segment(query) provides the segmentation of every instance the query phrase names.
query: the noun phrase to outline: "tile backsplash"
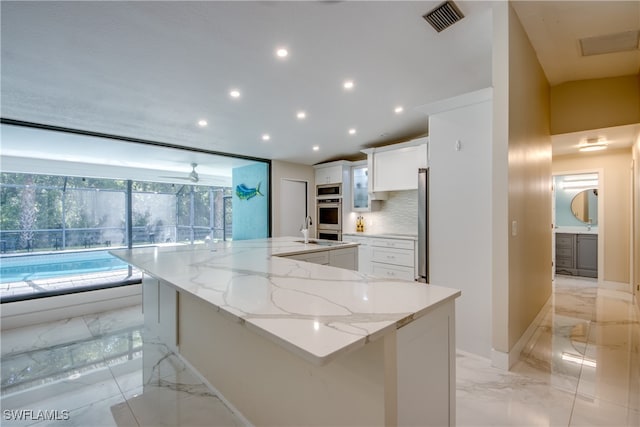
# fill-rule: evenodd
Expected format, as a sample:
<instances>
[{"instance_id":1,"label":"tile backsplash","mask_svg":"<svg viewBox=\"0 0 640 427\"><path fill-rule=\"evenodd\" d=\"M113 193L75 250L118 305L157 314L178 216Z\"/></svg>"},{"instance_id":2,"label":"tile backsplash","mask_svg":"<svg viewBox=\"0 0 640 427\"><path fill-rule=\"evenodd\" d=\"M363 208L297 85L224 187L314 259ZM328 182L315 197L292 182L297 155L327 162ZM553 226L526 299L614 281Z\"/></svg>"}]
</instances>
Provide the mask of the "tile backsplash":
<instances>
[{"instance_id":1,"label":"tile backsplash","mask_svg":"<svg viewBox=\"0 0 640 427\"><path fill-rule=\"evenodd\" d=\"M363 216L365 219L365 231L372 233L390 233L417 234L418 220L418 190L402 191L390 192L388 200L380 202L380 209L373 212L358 213L352 212L349 217L349 222L343 231L348 232L355 232L355 221L358 216Z\"/></svg>"}]
</instances>

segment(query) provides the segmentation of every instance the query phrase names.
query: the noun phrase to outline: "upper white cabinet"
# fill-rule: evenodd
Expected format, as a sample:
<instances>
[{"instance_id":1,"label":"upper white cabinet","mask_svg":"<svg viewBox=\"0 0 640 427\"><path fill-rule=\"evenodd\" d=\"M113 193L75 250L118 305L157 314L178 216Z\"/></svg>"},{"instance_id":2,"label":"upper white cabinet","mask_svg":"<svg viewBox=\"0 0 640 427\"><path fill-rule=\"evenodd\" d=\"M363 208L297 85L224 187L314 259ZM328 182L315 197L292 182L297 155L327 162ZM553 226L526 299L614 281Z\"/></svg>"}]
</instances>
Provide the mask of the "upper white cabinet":
<instances>
[{"instance_id":1,"label":"upper white cabinet","mask_svg":"<svg viewBox=\"0 0 640 427\"><path fill-rule=\"evenodd\" d=\"M349 183L350 179L351 162L339 160L341 161L337 161L315 165L315 181L316 185L333 184L340 183L344 184L343 188Z\"/></svg>"},{"instance_id":2,"label":"upper white cabinet","mask_svg":"<svg viewBox=\"0 0 640 427\"><path fill-rule=\"evenodd\" d=\"M351 207L353 212L370 212L379 206L375 205L379 202L380 198L372 200L369 184L369 169L367 161L363 161L355 162L354 163L351 169L352 197L352 205Z\"/></svg>"},{"instance_id":3,"label":"upper white cabinet","mask_svg":"<svg viewBox=\"0 0 640 427\"><path fill-rule=\"evenodd\" d=\"M427 167L428 163L427 142L428 138L420 138L409 142L395 145L371 149L363 150L368 156L370 186L370 193L418 189L418 169Z\"/></svg>"}]
</instances>

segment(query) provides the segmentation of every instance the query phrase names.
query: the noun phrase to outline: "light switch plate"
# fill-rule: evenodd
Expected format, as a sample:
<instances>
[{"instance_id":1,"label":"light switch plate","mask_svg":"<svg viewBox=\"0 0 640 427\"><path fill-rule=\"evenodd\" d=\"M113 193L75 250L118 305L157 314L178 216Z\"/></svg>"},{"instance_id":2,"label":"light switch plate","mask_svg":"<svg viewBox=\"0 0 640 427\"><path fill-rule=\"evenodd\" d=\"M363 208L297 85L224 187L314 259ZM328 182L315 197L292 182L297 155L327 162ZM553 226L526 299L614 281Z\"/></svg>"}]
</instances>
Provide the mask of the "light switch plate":
<instances>
[{"instance_id":1,"label":"light switch plate","mask_svg":"<svg viewBox=\"0 0 640 427\"><path fill-rule=\"evenodd\" d=\"M518 232L518 225L516 220L513 220L511 226L511 233L513 237L517 236Z\"/></svg>"}]
</instances>

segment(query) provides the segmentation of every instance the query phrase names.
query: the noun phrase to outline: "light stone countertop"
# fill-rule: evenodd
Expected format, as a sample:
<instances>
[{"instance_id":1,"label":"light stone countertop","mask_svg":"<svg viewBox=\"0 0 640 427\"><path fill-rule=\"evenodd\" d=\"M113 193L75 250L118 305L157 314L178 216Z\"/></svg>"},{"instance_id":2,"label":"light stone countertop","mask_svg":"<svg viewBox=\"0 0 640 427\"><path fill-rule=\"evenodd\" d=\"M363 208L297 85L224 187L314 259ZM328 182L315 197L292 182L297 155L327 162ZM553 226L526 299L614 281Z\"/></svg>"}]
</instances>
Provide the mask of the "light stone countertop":
<instances>
[{"instance_id":1,"label":"light stone countertop","mask_svg":"<svg viewBox=\"0 0 640 427\"><path fill-rule=\"evenodd\" d=\"M416 319L443 303L459 296L458 290L413 282L378 278L349 270L284 258L278 256L357 246L357 244L329 246L307 245L295 242L300 238L283 237L276 238L214 243L212 249L204 245L141 248L129 250L112 250L112 254L184 292L194 295L211 304L212 308L315 364L322 365Z\"/></svg>"}]
</instances>

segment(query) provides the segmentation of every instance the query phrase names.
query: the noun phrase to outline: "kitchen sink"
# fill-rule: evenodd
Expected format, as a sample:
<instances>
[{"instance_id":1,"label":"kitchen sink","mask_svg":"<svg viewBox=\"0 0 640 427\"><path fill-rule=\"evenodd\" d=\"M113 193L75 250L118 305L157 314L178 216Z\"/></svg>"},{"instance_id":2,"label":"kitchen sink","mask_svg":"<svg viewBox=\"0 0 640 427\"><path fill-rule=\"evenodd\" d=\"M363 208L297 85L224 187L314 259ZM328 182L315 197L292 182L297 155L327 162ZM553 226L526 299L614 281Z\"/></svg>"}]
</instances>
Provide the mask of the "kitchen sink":
<instances>
[{"instance_id":1,"label":"kitchen sink","mask_svg":"<svg viewBox=\"0 0 640 427\"><path fill-rule=\"evenodd\" d=\"M322 246L333 246L342 245L348 243L348 242L330 240L316 239L309 239L307 243L308 244L312 244ZM296 243L305 243L304 240L297 240Z\"/></svg>"}]
</instances>

